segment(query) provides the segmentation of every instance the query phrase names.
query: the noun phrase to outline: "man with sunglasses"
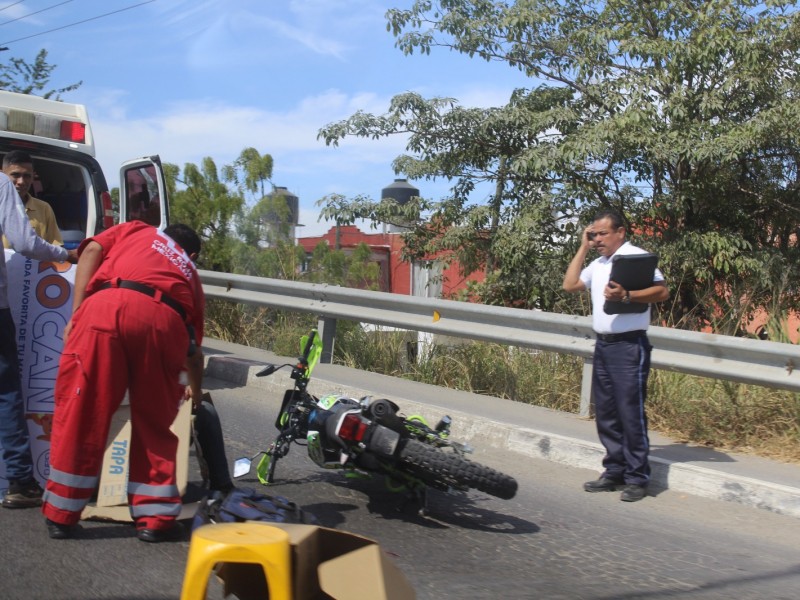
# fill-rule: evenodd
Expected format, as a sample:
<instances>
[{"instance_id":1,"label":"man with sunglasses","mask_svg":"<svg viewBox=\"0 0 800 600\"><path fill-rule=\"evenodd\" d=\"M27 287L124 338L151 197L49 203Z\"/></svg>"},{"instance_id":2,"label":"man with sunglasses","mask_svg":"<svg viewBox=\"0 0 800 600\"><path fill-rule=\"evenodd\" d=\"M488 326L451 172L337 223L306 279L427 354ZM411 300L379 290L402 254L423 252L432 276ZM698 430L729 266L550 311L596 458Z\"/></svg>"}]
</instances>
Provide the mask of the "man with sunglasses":
<instances>
[{"instance_id":1,"label":"man with sunglasses","mask_svg":"<svg viewBox=\"0 0 800 600\"><path fill-rule=\"evenodd\" d=\"M652 286L639 290L627 290L610 279L612 260L615 255L645 254L645 250L626 242L626 229L621 215L614 211L602 211L595 216L593 223L583 230L581 244L564 275L563 290L574 293L589 290L591 294L593 328L597 338L594 352L592 390L598 436L606 451L603 461L604 471L599 479L585 483L583 488L588 492L614 491L622 487L621 501L632 502L644 499L650 476L649 446L645 405L652 347L646 335L650 320L650 307L643 312L608 314L603 310L607 301L648 304L665 301L669 295L662 273L656 269ZM586 258L591 249L596 250L600 256L583 269Z\"/></svg>"}]
</instances>

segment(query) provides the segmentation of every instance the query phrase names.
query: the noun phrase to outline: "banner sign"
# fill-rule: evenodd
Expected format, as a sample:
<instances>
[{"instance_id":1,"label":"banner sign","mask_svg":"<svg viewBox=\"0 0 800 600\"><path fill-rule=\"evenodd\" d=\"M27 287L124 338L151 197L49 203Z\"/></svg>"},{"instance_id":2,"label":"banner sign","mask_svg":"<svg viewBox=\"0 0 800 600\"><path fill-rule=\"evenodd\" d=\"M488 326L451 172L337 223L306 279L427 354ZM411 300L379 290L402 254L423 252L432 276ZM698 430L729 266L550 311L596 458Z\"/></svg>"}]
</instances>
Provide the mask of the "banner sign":
<instances>
[{"instance_id":1,"label":"banner sign","mask_svg":"<svg viewBox=\"0 0 800 600\"><path fill-rule=\"evenodd\" d=\"M50 438L54 408L54 386L63 345L63 332L71 316L75 269L71 263L40 262L6 249L5 256L8 278L8 294L12 317L16 325L16 336L21 374L22 390L32 449L35 477L43 486L49 474L49 460ZM5 490L8 486L5 474L5 464L0 459L0 489Z\"/></svg>"}]
</instances>

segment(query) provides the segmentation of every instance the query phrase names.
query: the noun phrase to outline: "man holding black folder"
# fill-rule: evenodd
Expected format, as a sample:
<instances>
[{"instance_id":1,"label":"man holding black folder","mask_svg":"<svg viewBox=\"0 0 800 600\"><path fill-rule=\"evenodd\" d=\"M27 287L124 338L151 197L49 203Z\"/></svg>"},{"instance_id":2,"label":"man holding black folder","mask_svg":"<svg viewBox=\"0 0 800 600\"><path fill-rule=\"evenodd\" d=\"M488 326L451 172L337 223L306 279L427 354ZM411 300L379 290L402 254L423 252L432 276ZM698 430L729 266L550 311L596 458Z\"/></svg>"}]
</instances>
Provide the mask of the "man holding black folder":
<instances>
[{"instance_id":1,"label":"man holding black folder","mask_svg":"<svg viewBox=\"0 0 800 600\"><path fill-rule=\"evenodd\" d=\"M594 354L592 392L594 397L596 422L599 438L606 450L603 462L604 471L598 480L585 483L583 488L588 492L614 491L622 488L621 500L628 502L641 500L645 495L650 476L648 435L645 408L651 349L646 333L650 320L649 304L666 300L670 296L662 274L655 266L656 257L625 241L626 231L621 215L614 211L603 211L596 215L594 222L583 230L581 243L564 276L563 289L569 292L591 291L593 328L597 338ZM586 256L593 247L600 256L583 269ZM613 267L616 279L631 281L629 290L611 277Z\"/></svg>"}]
</instances>

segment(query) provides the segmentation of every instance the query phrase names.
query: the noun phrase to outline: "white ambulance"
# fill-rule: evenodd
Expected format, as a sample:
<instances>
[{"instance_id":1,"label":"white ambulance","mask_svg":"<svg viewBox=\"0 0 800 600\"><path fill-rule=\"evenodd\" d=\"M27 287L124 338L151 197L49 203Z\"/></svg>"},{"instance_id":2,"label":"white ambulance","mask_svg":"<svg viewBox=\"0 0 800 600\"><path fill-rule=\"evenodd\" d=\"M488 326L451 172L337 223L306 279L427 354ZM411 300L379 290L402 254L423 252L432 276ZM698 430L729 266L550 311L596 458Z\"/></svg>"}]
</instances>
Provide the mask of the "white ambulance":
<instances>
[{"instance_id":1,"label":"white ambulance","mask_svg":"<svg viewBox=\"0 0 800 600\"><path fill-rule=\"evenodd\" d=\"M137 219L162 228L169 223L168 205L161 163L157 155L129 161L122 165L119 178L120 196L119 215L115 214L105 177L95 157L95 144L86 108L82 105L46 99L30 95L0 91L0 160L9 151L22 150L31 155L36 176L30 192L32 196L47 202L52 206L66 247L75 247L83 238L92 236L117 223Z\"/></svg>"}]
</instances>

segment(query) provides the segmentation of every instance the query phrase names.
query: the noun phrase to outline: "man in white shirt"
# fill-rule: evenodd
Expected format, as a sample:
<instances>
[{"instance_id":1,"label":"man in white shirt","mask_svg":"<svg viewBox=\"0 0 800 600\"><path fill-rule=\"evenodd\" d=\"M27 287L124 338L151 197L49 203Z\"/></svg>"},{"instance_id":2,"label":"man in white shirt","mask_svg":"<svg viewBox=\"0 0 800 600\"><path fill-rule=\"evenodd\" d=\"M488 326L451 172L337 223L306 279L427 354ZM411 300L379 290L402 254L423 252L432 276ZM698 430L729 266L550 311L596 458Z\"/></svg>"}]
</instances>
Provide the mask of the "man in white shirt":
<instances>
[{"instance_id":1,"label":"man in white shirt","mask_svg":"<svg viewBox=\"0 0 800 600\"><path fill-rule=\"evenodd\" d=\"M2 508L29 508L41 505L42 491L33 475L33 465L21 383L17 352L16 326L12 317L7 293L8 281L4 254L0 267L0 438L9 486L1 502ZM46 242L35 233L26 215L22 201L12 181L4 174L0 172L0 236L5 234L14 250L27 257L42 261L78 261L76 252Z\"/></svg>"},{"instance_id":2,"label":"man in white shirt","mask_svg":"<svg viewBox=\"0 0 800 600\"><path fill-rule=\"evenodd\" d=\"M51 206L47 202L33 197L30 192L35 176L32 159L28 153L20 150L12 150L3 157L2 167L3 171L12 181L22 200L29 221L37 235L49 243L57 245L63 245L63 239L56 220L55 214ZM12 245L4 234L3 243L5 248L11 249Z\"/></svg>"},{"instance_id":3,"label":"man in white shirt","mask_svg":"<svg viewBox=\"0 0 800 600\"><path fill-rule=\"evenodd\" d=\"M615 255L642 254L646 252L626 241L626 231L621 215L614 211L602 211L583 232L581 243L564 276L563 289L569 292L591 291L593 328L597 337L594 355L592 389L598 435L607 452L603 460L604 472L598 480L585 483L583 488L589 492L612 491L622 488L621 500L628 502L641 500L645 495L650 476L649 451L645 405L652 347L646 335L650 320L650 311L613 314L604 313L605 301L648 304L665 300L670 296L662 273L656 269L652 286L639 290L627 290L610 279L612 259ZM601 255L583 269L587 254L592 247Z\"/></svg>"}]
</instances>

